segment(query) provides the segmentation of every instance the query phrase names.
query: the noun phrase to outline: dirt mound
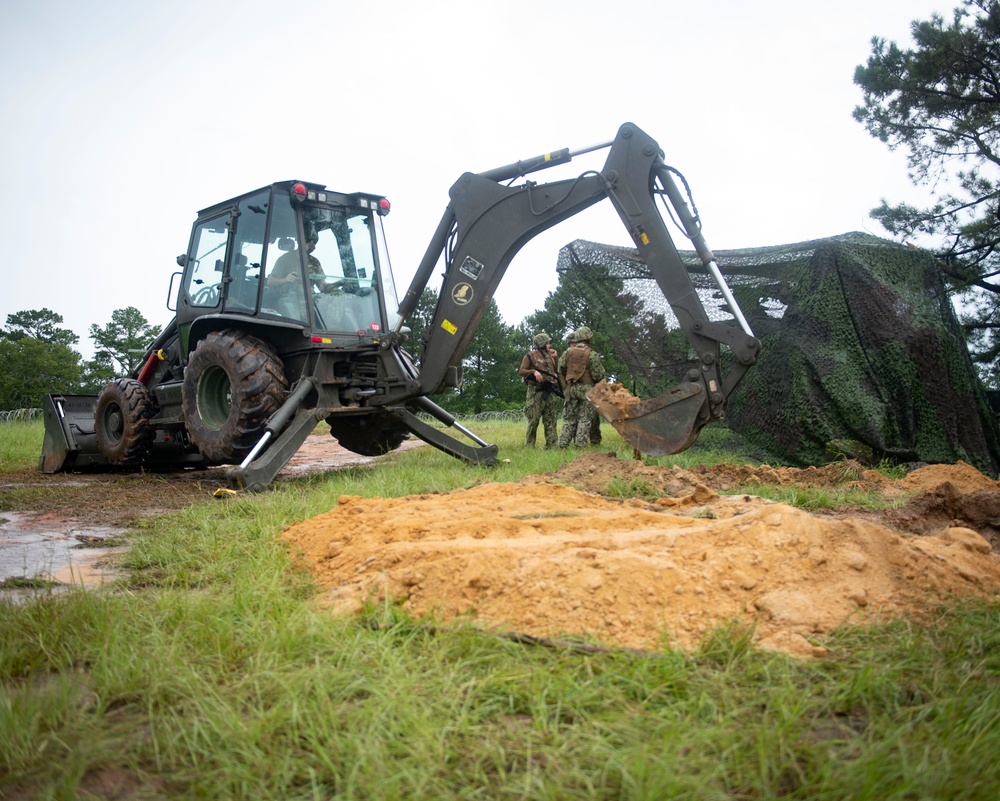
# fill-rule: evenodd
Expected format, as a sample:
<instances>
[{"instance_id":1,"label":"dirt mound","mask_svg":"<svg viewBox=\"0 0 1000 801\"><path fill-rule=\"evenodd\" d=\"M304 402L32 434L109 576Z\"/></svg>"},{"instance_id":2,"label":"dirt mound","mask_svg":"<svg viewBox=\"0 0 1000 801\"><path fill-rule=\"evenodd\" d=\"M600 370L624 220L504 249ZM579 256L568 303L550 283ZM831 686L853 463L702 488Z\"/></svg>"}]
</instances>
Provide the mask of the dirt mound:
<instances>
[{"instance_id":1,"label":"dirt mound","mask_svg":"<svg viewBox=\"0 0 1000 801\"><path fill-rule=\"evenodd\" d=\"M952 484L960 493L969 493L981 490L995 491L1000 490L1000 483L988 477L975 468L962 461L952 465L927 465L912 472L902 479L894 483L899 489L907 492L922 491L931 491L946 483Z\"/></svg>"},{"instance_id":2,"label":"dirt mound","mask_svg":"<svg viewBox=\"0 0 1000 801\"><path fill-rule=\"evenodd\" d=\"M803 656L824 653L808 640L844 624L921 613L932 600L965 595L993 596L1000 593L1000 560L978 532L950 518L930 536L909 536L870 520L814 515L750 495L720 496L712 488L731 489L729 471L749 468L662 469L591 452L550 475L530 477L516 484L491 483L450 493L387 499L343 496L335 509L286 529L284 537L326 590L320 601L336 612L352 612L368 601L394 600L415 616L433 615L436 619L473 618L481 625L534 636L587 638L603 644L648 649L666 640L690 649L714 626L732 620L754 623L758 645ZM840 478L884 485L887 492L917 492L936 481L931 496L943 485L971 488L971 495L991 493L986 476L974 477L960 466L921 468L898 483L850 470ZM823 482L832 479L823 470L773 471L781 480ZM597 493L641 494L646 500L617 500ZM971 505L970 495L954 491Z\"/></svg>"},{"instance_id":3,"label":"dirt mound","mask_svg":"<svg viewBox=\"0 0 1000 801\"><path fill-rule=\"evenodd\" d=\"M566 482L595 492L608 493L608 487L631 487L645 494L644 490L655 491L660 495L672 495L691 490L700 483L722 492L755 485L776 485L818 487L844 486L885 491L893 483L875 470L866 470L859 462L847 461L818 468L812 467L803 469L765 466L756 467L726 464L690 468L647 466L640 460L621 460L612 452L593 452L583 454L546 478Z\"/></svg>"}]
</instances>

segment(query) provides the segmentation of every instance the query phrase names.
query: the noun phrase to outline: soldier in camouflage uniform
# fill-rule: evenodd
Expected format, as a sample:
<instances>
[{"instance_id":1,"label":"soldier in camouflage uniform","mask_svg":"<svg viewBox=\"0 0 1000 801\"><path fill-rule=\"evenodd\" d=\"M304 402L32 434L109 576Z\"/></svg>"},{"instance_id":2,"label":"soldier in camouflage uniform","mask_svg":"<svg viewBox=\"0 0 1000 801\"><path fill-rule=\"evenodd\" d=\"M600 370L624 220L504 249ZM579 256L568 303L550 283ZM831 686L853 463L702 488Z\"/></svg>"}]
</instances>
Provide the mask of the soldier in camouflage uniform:
<instances>
[{"instance_id":1,"label":"soldier in camouflage uniform","mask_svg":"<svg viewBox=\"0 0 1000 801\"><path fill-rule=\"evenodd\" d=\"M302 275L298 252L293 250L282 254L275 262L274 266L267 279L268 285L273 286L283 285L296 286L302 281ZM323 275L323 269L319 261L313 254L318 242L318 236L314 229L306 227L306 245L308 269L310 275ZM330 284L320 279L313 282L322 290L331 289L343 282Z\"/></svg>"},{"instance_id":2,"label":"soldier in camouflage uniform","mask_svg":"<svg viewBox=\"0 0 1000 801\"><path fill-rule=\"evenodd\" d=\"M599 354L592 350L589 344L593 335L590 327L582 326L570 336L570 346L559 359L558 370L565 391L564 419L562 432L559 438L559 447L564 448L572 444L580 448L590 445L594 411L585 394L597 383L607 377Z\"/></svg>"},{"instance_id":3,"label":"soldier in camouflage uniform","mask_svg":"<svg viewBox=\"0 0 1000 801\"><path fill-rule=\"evenodd\" d=\"M590 445L599 446L602 442L602 435L600 426L601 418L596 408L594 408L592 418L589 436Z\"/></svg>"},{"instance_id":4,"label":"soldier in camouflage uniform","mask_svg":"<svg viewBox=\"0 0 1000 801\"><path fill-rule=\"evenodd\" d=\"M550 344L551 339L547 333L539 332L533 339L533 347L524 357L518 371L527 385L525 412L528 422L526 437L526 446L535 447L538 426L540 420L543 426L546 448L554 447L557 443L558 400L554 390L559 389L557 370L559 354Z\"/></svg>"}]
</instances>

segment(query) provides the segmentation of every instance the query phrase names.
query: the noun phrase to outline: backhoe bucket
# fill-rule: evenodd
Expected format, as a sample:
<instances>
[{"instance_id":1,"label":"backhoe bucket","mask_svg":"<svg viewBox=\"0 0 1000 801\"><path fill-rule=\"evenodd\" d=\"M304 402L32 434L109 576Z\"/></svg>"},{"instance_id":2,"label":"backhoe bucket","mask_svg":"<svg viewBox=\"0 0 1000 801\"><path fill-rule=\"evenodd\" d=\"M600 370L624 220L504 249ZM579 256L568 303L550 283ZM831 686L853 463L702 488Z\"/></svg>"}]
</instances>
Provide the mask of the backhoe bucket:
<instances>
[{"instance_id":1,"label":"backhoe bucket","mask_svg":"<svg viewBox=\"0 0 1000 801\"><path fill-rule=\"evenodd\" d=\"M660 456L681 452L693 444L708 418L702 411L707 401L701 384L686 382L656 397L641 401L619 384L609 384L602 380L589 391L586 397L602 416L639 452L652 456Z\"/></svg>"},{"instance_id":2,"label":"backhoe bucket","mask_svg":"<svg viewBox=\"0 0 1000 801\"><path fill-rule=\"evenodd\" d=\"M94 412L97 396L46 395L43 401L45 431L39 469L43 473L52 473L109 464L98 448L94 427Z\"/></svg>"}]
</instances>

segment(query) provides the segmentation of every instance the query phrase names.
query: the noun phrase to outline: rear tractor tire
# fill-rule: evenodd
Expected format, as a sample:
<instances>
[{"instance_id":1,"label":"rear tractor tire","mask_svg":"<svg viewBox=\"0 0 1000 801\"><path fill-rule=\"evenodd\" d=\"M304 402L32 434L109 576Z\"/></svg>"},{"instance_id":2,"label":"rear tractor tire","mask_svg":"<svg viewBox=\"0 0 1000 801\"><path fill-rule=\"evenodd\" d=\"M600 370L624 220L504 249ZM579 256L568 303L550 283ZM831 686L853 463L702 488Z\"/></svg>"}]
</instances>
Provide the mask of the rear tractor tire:
<instances>
[{"instance_id":1,"label":"rear tractor tire","mask_svg":"<svg viewBox=\"0 0 1000 801\"><path fill-rule=\"evenodd\" d=\"M358 454L368 456L379 456L396 449L409 437L409 430L388 415L374 413L365 415L340 416L332 415L325 419L330 426L331 434L343 448Z\"/></svg>"},{"instance_id":2,"label":"rear tractor tire","mask_svg":"<svg viewBox=\"0 0 1000 801\"><path fill-rule=\"evenodd\" d=\"M281 359L270 345L252 335L236 330L209 333L197 346L191 355L182 381L182 403L185 422L191 439L206 458L216 463L238 463L246 457L263 434L268 420L280 407L287 393L288 386Z\"/></svg>"},{"instance_id":3,"label":"rear tractor tire","mask_svg":"<svg viewBox=\"0 0 1000 801\"><path fill-rule=\"evenodd\" d=\"M96 401L94 422L97 444L101 453L111 464L126 467L137 467L145 461L151 452L156 432L151 420L158 411L155 399L151 391L139 381L128 379L119 379L109 383L101 390Z\"/></svg>"}]
</instances>

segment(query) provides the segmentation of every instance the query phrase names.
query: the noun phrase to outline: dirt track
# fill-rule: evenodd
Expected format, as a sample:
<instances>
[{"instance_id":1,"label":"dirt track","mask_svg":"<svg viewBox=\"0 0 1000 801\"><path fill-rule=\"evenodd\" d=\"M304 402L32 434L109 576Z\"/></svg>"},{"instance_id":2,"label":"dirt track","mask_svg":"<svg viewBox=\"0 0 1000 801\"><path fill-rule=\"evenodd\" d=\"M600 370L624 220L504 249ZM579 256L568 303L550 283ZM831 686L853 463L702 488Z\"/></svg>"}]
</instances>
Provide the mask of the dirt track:
<instances>
[{"instance_id":1,"label":"dirt track","mask_svg":"<svg viewBox=\"0 0 1000 801\"><path fill-rule=\"evenodd\" d=\"M933 601L953 596L993 596L1000 587L1000 484L965 464L924 467L895 482L850 462L809 470L722 466L689 470L647 466L606 453L586 452L554 473L511 484L485 483L464 491L394 499L341 498L336 508L284 531L291 552L312 570L325 590L317 603L334 611L353 611L367 600L393 599L414 615L447 619L469 616L485 627L545 637L586 639L607 645L653 649L665 638L689 649L713 626L730 619L754 622L759 645L804 656L823 654L823 635L842 623L921 613ZM2 497L25 485L44 485L49 491L32 507L39 524L53 531L84 524L124 526L151 512L174 509L206 497L223 482L221 472L211 470L142 478L29 474L6 478L0 492L6 508L18 508ZM724 495L755 484L798 486L851 486L909 500L904 507L877 514L843 510L818 516L748 494ZM279 482L308 471L371 461L340 449L328 435L312 436L279 477ZM645 500L617 500L624 487Z\"/></svg>"}]
</instances>

